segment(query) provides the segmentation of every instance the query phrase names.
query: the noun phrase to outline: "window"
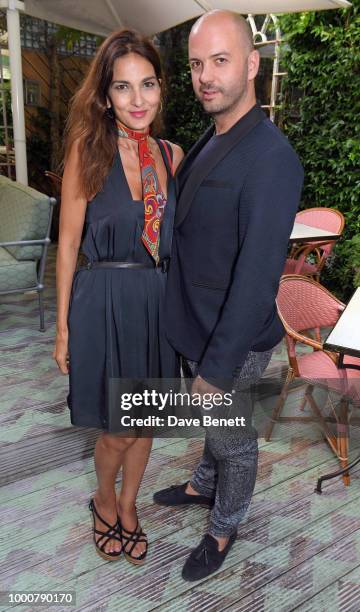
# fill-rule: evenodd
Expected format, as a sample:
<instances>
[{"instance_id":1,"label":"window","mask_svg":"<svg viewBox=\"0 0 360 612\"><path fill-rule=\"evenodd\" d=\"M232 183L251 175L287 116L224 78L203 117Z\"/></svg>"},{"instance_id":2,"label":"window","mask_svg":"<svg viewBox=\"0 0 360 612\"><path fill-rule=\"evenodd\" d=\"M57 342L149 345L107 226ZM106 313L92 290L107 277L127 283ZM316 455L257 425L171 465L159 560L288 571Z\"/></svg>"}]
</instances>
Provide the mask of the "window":
<instances>
[{"instance_id":1,"label":"window","mask_svg":"<svg viewBox=\"0 0 360 612\"><path fill-rule=\"evenodd\" d=\"M25 104L33 106L40 106L40 83L36 81L30 80L24 80L24 88Z\"/></svg>"},{"instance_id":2,"label":"window","mask_svg":"<svg viewBox=\"0 0 360 612\"><path fill-rule=\"evenodd\" d=\"M60 29L57 25L46 21L40 20L23 14L20 16L21 34L21 46L28 49L42 51L46 48L46 42L48 37L53 35ZM72 41L70 36L68 45L66 41L59 42L57 52L63 55L72 55L86 57L92 57L95 55L99 41L98 37L88 34L82 33Z\"/></svg>"}]
</instances>

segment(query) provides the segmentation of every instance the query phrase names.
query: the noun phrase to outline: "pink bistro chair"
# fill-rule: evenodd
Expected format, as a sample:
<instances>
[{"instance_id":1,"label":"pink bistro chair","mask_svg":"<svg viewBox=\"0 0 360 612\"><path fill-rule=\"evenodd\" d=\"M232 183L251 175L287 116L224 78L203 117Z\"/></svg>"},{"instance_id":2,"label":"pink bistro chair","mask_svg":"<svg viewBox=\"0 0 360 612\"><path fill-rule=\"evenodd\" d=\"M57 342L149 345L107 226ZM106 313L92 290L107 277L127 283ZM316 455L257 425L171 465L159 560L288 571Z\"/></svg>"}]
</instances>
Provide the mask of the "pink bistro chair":
<instances>
[{"instance_id":1,"label":"pink bistro chair","mask_svg":"<svg viewBox=\"0 0 360 612\"><path fill-rule=\"evenodd\" d=\"M298 246L294 245L290 255L286 262L283 274L299 274L311 277L318 281L323 267L333 248L335 241L325 243L309 242ZM344 217L341 212L335 209L322 207L317 207L304 210L297 213L295 221L303 224L337 233L341 235L343 231L345 223ZM310 254L315 261L308 260Z\"/></svg>"},{"instance_id":2,"label":"pink bistro chair","mask_svg":"<svg viewBox=\"0 0 360 612\"><path fill-rule=\"evenodd\" d=\"M297 275L282 276L277 299L278 312L286 331L286 341L289 363L289 367L285 383L273 411L271 420L264 438L269 441L276 421L315 421L321 425L325 438L338 458L343 469L348 467L348 450L349 442L348 409L349 403L360 407L360 369L337 368L338 354L324 351L321 339L321 328L333 327L345 306L323 286L311 279ZM297 377L307 382L305 394L300 407L302 411L308 402L315 417L281 417L280 415L289 392L289 385ZM317 384L339 393L340 403L339 413L330 418L323 415L313 396L313 390ZM297 343L312 347L313 351L300 354L296 350ZM360 365L360 358L344 356L344 364ZM329 430L328 422L336 422L336 435ZM342 477L345 485L350 484L350 475L345 472Z\"/></svg>"}]
</instances>

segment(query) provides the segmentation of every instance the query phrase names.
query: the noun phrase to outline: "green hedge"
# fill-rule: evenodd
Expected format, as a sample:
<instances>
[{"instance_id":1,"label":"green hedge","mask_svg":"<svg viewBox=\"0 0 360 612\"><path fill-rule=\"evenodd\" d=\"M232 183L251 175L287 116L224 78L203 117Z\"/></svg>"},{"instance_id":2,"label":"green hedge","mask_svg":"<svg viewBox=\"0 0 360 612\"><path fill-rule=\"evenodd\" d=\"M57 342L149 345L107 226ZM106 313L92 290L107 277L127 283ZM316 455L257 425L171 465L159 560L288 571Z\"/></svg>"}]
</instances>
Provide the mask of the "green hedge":
<instances>
[{"instance_id":1,"label":"green hedge","mask_svg":"<svg viewBox=\"0 0 360 612\"><path fill-rule=\"evenodd\" d=\"M164 121L165 127L164 136L170 140L180 145L187 152L209 125L211 121L210 116L205 114L200 104L195 98L191 80L191 75L188 60L187 39L194 20L175 27L160 35L163 63L165 71L166 93L166 98L164 106Z\"/></svg>"},{"instance_id":2,"label":"green hedge","mask_svg":"<svg viewBox=\"0 0 360 612\"><path fill-rule=\"evenodd\" d=\"M354 276L360 260L360 239L354 238L360 231L359 178L358 174L359 158L359 75L360 35L359 0L354 0L351 10L334 10L281 16L280 23L289 50L283 55L288 76L283 84L283 109L280 125L299 154L305 169L305 181L302 203L303 208L318 206L336 207L345 215L346 223L343 240L339 242L322 275L322 282L345 301L353 290L354 283L359 281L359 276ZM187 150L209 124L209 119L194 98L187 61L186 39L191 24L185 24L167 32L162 40L167 69L168 94L166 103L165 132L167 137L179 143Z\"/></svg>"},{"instance_id":3,"label":"green hedge","mask_svg":"<svg viewBox=\"0 0 360 612\"><path fill-rule=\"evenodd\" d=\"M300 156L305 170L305 180L302 207L324 206L335 207L344 214L346 221L344 240L340 241L334 250L334 254L322 276L322 282L343 299L347 300L353 289L353 285L359 281L354 272L359 265L360 251L359 239L355 238L360 232L359 130L360 90L359 64L360 54L360 31L359 0L354 0L351 10L338 10L289 15L281 17L281 27L289 47L284 56L284 66L288 73L283 90L284 96L283 129Z\"/></svg>"}]
</instances>

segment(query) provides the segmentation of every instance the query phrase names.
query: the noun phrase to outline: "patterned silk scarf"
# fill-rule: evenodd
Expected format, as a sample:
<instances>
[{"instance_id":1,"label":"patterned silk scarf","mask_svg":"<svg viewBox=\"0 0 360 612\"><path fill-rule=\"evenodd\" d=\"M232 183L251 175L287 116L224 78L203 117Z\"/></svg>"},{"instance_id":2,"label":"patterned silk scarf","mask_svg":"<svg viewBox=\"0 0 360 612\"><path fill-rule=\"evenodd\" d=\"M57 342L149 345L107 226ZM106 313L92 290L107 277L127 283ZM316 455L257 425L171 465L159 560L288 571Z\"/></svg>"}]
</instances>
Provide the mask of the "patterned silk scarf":
<instances>
[{"instance_id":1,"label":"patterned silk scarf","mask_svg":"<svg viewBox=\"0 0 360 612\"><path fill-rule=\"evenodd\" d=\"M157 265L159 261L160 227L164 213L166 202L165 196L161 190L156 170L155 160L151 152L149 144L149 132L140 132L129 129L121 123L117 121L118 136L132 139L137 141L143 190L144 212L144 229L142 235L142 241Z\"/></svg>"}]
</instances>

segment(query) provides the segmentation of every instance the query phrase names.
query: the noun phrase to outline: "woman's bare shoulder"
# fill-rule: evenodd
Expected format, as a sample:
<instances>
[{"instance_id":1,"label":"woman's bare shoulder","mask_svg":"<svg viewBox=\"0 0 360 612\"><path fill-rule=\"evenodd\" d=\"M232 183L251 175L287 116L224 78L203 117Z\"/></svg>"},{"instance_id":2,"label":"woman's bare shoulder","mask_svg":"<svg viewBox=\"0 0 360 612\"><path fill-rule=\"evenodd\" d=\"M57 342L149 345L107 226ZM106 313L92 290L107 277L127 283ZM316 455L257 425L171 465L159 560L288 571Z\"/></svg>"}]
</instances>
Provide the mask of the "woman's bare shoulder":
<instances>
[{"instance_id":1,"label":"woman's bare shoulder","mask_svg":"<svg viewBox=\"0 0 360 612\"><path fill-rule=\"evenodd\" d=\"M182 147L177 144L167 141L171 147L173 152L173 162L174 172L184 157L184 153Z\"/></svg>"}]
</instances>

